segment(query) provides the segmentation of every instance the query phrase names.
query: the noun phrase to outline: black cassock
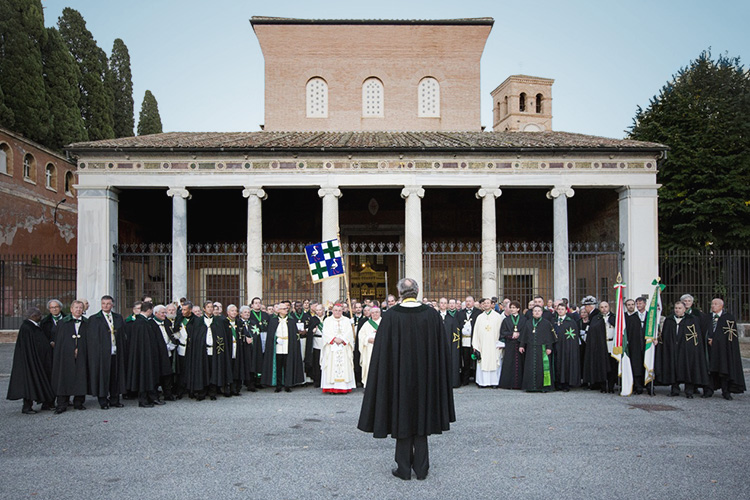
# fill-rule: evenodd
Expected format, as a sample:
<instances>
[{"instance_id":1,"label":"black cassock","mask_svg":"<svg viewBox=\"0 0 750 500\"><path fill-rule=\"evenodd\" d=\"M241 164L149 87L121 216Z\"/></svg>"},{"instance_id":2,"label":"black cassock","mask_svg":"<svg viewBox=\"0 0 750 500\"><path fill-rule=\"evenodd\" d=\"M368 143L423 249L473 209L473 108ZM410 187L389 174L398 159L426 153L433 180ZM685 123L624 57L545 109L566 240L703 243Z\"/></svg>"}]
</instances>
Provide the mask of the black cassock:
<instances>
[{"instance_id":1,"label":"black cassock","mask_svg":"<svg viewBox=\"0 0 750 500\"><path fill-rule=\"evenodd\" d=\"M452 367L451 348L442 326L439 313L427 305L412 307L396 305L383 313L374 344L358 426L361 431L373 433L374 438L383 438L389 435L397 439L436 434L449 430L450 424L456 420L452 388Z\"/></svg>"},{"instance_id":2,"label":"black cassock","mask_svg":"<svg viewBox=\"0 0 750 500\"><path fill-rule=\"evenodd\" d=\"M40 323L41 328L48 340L48 342L54 342L54 333L53 331L56 325L56 321L54 317L50 314L42 319ZM50 374L52 367L53 351L51 347L44 360L45 364L49 366ZM65 317L61 314L57 321L58 322L62 320Z\"/></svg>"},{"instance_id":3,"label":"black cassock","mask_svg":"<svg viewBox=\"0 0 750 500\"><path fill-rule=\"evenodd\" d=\"M586 338L586 345L583 372L583 381L590 385L607 383L611 364L610 361L611 356L608 351L607 338L607 328L605 320L598 309L593 309L589 316L589 326ZM610 324L614 325L614 314L609 314Z\"/></svg>"},{"instance_id":4,"label":"black cassock","mask_svg":"<svg viewBox=\"0 0 750 500\"><path fill-rule=\"evenodd\" d=\"M708 336L711 340L709 370L715 390L721 388L732 393L742 393L746 390L746 386L739 346L738 330L736 321L733 315L724 312L718 319L714 328L713 322Z\"/></svg>"},{"instance_id":5,"label":"black cassock","mask_svg":"<svg viewBox=\"0 0 750 500\"><path fill-rule=\"evenodd\" d=\"M227 319L222 316L214 316L211 324L212 346L207 345L207 336L209 330L205 323L205 317L198 318L188 325L188 342L186 355L187 387L189 391L201 391L212 385L221 388L233 381L231 350L231 333L229 329ZM208 355L208 347L212 354Z\"/></svg>"},{"instance_id":6,"label":"black cassock","mask_svg":"<svg viewBox=\"0 0 750 500\"><path fill-rule=\"evenodd\" d=\"M86 337L88 330L88 320L84 318L80 319L78 334L75 329L76 320L70 315L59 321L53 330L55 342L53 361L52 386L55 396L85 396L88 392L87 361ZM77 356L74 352L78 350Z\"/></svg>"},{"instance_id":7,"label":"black cassock","mask_svg":"<svg viewBox=\"0 0 750 500\"><path fill-rule=\"evenodd\" d=\"M251 329L251 325L249 321L245 321L238 317L237 326L241 345L242 361L242 374L241 378L246 384L254 386L255 380L262 366L262 362L259 366L258 361L262 361L262 354L259 359L256 354L256 348L259 352L261 349L260 344L261 340L259 334L253 333ZM248 339L252 340L251 344L246 343ZM241 354L238 348L238 356Z\"/></svg>"},{"instance_id":8,"label":"black cassock","mask_svg":"<svg viewBox=\"0 0 750 500\"><path fill-rule=\"evenodd\" d=\"M126 323L128 345L126 386L127 390L139 393L155 391L160 384L161 370L159 352L154 341L153 321L151 321L142 314L138 314L133 321Z\"/></svg>"},{"instance_id":9,"label":"black cassock","mask_svg":"<svg viewBox=\"0 0 750 500\"><path fill-rule=\"evenodd\" d=\"M637 311L632 314L625 313L625 328L627 337L628 351L628 355L630 359L635 387L640 388L644 387L645 373L644 362L645 340L645 325L648 317L648 313L645 314L643 323L640 319L639 313Z\"/></svg>"},{"instance_id":10,"label":"black cassock","mask_svg":"<svg viewBox=\"0 0 750 500\"><path fill-rule=\"evenodd\" d=\"M287 315L288 345L288 352L285 365L283 368L283 381L276 380L277 376L276 357L276 333L280 319L278 316L272 316L268 323L268 329L261 381L264 386L284 386L289 387L304 383L305 378L301 350L301 345L295 323L291 317Z\"/></svg>"},{"instance_id":11,"label":"black cassock","mask_svg":"<svg viewBox=\"0 0 750 500\"><path fill-rule=\"evenodd\" d=\"M547 349L554 350L555 332L552 324L544 318L535 319L533 318L525 323L520 335L520 345L524 350L524 372L522 388L528 392L546 392L554 389L554 364L551 356L546 353Z\"/></svg>"},{"instance_id":12,"label":"black cassock","mask_svg":"<svg viewBox=\"0 0 750 500\"><path fill-rule=\"evenodd\" d=\"M442 322L445 335L449 342L450 346L451 375L452 387L457 388L461 386L461 354L460 350L461 342L461 330L455 317L447 311Z\"/></svg>"},{"instance_id":13,"label":"black cassock","mask_svg":"<svg viewBox=\"0 0 750 500\"><path fill-rule=\"evenodd\" d=\"M256 347L254 350L254 360L255 372L258 373L262 372L264 353L266 347L261 334L268 331L268 323L270 319L270 315L262 311L257 312L252 309L248 324L251 333L254 337L254 343L256 343Z\"/></svg>"},{"instance_id":14,"label":"black cassock","mask_svg":"<svg viewBox=\"0 0 750 500\"><path fill-rule=\"evenodd\" d=\"M245 339L242 319L238 317L233 322L227 318L227 326L229 329L229 342L228 347L232 368L232 380L240 383L246 379L245 358L244 349L251 346L246 344Z\"/></svg>"},{"instance_id":15,"label":"black cassock","mask_svg":"<svg viewBox=\"0 0 750 500\"><path fill-rule=\"evenodd\" d=\"M116 354L112 356L112 333L104 313L101 311L89 318L87 339L87 348L89 384L89 394L96 397L107 398L110 394L115 395L124 394L126 390L125 365L124 318L119 314L112 312L115 340Z\"/></svg>"},{"instance_id":16,"label":"black cassock","mask_svg":"<svg viewBox=\"0 0 750 500\"><path fill-rule=\"evenodd\" d=\"M655 352L655 376L659 384L672 385L681 383L704 386L709 384L706 356L702 331L700 325L700 318L686 314L678 325L675 316L667 317L663 323L662 330Z\"/></svg>"},{"instance_id":17,"label":"black cassock","mask_svg":"<svg viewBox=\"0 0 750 500\"><path fill-rule=\"evenodd\" d=\"M557 321L553 324L557 338L554 352L556 383L563 386L578 387L581 385L580 340L580 334L577 322L569 316L565 316L562 322Z\"/></svg>"},{"instance_id":18,"label":"black cassock","mask_svg":"<svg viewBox=\"0 0 750 500\"><path fill-rule=\"evenodd\" d=\"M523 384L523 372L524 354L519 352L520 342L520 335L523 327L527 320L524 315L519 314L513 317L508 315L503 321L500 330L500 339L505 343L499 387L506 389L521 389ZM519 335L515 340L513 336L516 331Z\"/></svg>"},{"instance_id":19,"label":"black cassock","mask_svg":"<svg viewBox=\"0 0 750 500\"><path fill-rule=\"evenodd\" d=\"M48 360L51 356L50 340L42 329L27 318L22 324L19 330L14 351L13 361L7 395L7 399L12 400L25 399L45 403L52 402L55 396L51 383L51 366L48 366Z\"/></svg>"}]
</instances>

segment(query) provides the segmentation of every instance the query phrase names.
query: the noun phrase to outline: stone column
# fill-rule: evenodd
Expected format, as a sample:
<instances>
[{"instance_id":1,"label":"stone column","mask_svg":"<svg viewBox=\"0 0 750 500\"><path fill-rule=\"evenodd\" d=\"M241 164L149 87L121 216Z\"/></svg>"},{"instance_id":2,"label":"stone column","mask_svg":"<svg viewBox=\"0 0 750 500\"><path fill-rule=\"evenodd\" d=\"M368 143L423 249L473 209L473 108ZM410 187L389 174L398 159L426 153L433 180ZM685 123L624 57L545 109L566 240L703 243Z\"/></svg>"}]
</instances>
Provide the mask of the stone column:
<instances>
[{"instance_id":1,"label":"stone column","mask_svg":"<svg viewBox=\"0 0 750 500\"><path fill-rule=\"evenodd\" d=\"M246 304L254 297L262 297L263 291L263 275L262 204L262 200L266 199L267 195L261 187L246 186L242 195L248 199L247 224L247 284L245 302Z\"/></svg>"},{"instance_id":2,"label":"stone column","mask_svg":"<svg viewBox=\"0 0 750 500\"><path fill-rule=\"evenodd\" d=\"M422 241L422 224L421 201L426 191L420 186L407 186L402 189L401 196L405 201L405 273L404 277L412 278L418 281L420 292L418 298L421 300L425 284L423 280Z\"/></svg>"},{"instance_id":3,"label":"stone column","mask_svg":"<svg viewBox=\"0 0 750 500\"><path fill-rule=\"evenodd\" d=\"M191 196L188 190L183 187L171 188L167 190L167 195L172 197L172 272L172 300L177 301L182 297L187 297L187 201Z\"/></svg>"},{"instance_id":4,"label":"stone column","mask_svg":"<svg viewBox=\"0 0 750 500\"><path fill-rule=\"evenodd\" d=\"M111 187L77 187L78 228L77 233L77 269L76 298L89 300L89 317L100 310L100 298L106 294L114 296L116 300L122 297L117 297L115 269L113 257L115 246L118 242L118 189ZM125 309L126 304L119 304L120 311Z\"/></svg>"},{"instance_id":5,"label":"stone column","mask_svg":"<svg viewBox=\"0 0 750 500\"><path fill-rule=\"evenodd\" d=\"M336 187L325 186L319 189L318 194L322 199L322 241L333 239L337 237L339 230L339 217L338 200L342 195L341 191ZM322 303L335 302L340 299L343 278L337 279L328 279L322 283Z\"/></svg>"},{"instance_id":6,"label":"stone column","mask_svg":"<svg viewBox=\"0 0 750 500\"><path fill-rule=\"evenodd\" d=\"M627 286L627 297L635 297L645 294L652 295L654 287L650 284L658 275L659 271L658 252L658 186L626 186L617 190L619 194L619 223L620 243L624 245L623 279Z\"/></svg>"},{"instance_id":7,"label":"stone column","mask_svg":"<svg viewBox=\"0 0 750 500\"><path fill-rule=\"evenodd\" d=\"M547 197L553 200L553 222L554 280L553 291L554 299L569 298L570 285L569 280L569 242L568 231L567 198L574 196L574 190L569 186L556 186L547 193Z\"/></svg>"},{"instance_id":8,"label":"stone column","mask_svg":"<svg viewBox=\"0 0 750 500\"><path fill-rule=\"evenodd\" d=\"M479 189L475 196L479 199L482 199L482 267L481 271L482 281L482 297L492 297L497 295L498 286L497 267L497 252L496 207L495 201L497 197L501 196L502 192L498 187L484 187Z\"/></svg>"}]
</instances>

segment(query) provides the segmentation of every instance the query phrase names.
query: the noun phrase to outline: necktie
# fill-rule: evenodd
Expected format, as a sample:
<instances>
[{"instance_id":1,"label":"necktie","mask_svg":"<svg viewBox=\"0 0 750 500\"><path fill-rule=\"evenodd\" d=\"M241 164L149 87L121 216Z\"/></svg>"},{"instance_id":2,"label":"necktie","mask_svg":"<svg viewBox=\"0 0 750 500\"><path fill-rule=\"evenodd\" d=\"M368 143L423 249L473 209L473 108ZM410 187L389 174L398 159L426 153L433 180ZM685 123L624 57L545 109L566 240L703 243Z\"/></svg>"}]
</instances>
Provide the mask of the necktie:
<instances>
[{"instance_id":1,"label":"necktie","mask_svg":"<svg viewBox=\"0 0 750 500\"><path fill-rule=\"evenodd\" d=\"M106 316L110 330L111 337L111 341L112 347L116 345L115 335L114 334L114 329L111 314L107 312Z\"/></svg>"},{"instance_id":2,"label":"necktie","mask_svg":"<svg viewBox=\"0 0 750 500\"><path fill-rule=\"evenodd\" d=\"M718 322L719 316L718 314L714 314L713 317L713 328L714 332L716 328Z\"/></svg>"}]
</instances>

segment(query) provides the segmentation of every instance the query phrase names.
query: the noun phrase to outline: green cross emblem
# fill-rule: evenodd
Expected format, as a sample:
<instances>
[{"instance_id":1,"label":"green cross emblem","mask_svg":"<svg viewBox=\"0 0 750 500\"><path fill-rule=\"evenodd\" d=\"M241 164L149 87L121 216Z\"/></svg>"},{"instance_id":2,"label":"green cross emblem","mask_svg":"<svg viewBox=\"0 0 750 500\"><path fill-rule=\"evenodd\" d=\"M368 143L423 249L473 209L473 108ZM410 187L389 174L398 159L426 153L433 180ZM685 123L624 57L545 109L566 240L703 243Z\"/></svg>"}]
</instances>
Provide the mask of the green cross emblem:
<instances>
[{"instance_id":1,"label":"green cross emblem","mask_svg":"<svg viewBox=\"0 0 750 500\"><path fill-rule=\"evenodd\" d=\"M568 339L574 339L575 337L575 333L573 329L571 328L570 328L564 332L564 333Z\"/></svg>"},{"instance_id":2,"label":"green cross emblem","mask_svg":"<svg viewBox=\"0 0 750 500\"><path fill-rule=\"evenodd\" d=\"M323 248L323 252L326 259L331 259L335 258L335 253L341 250L338 245L334 245L333 241L326 241L325 244L325 248Z\"/></svg>"},{"instance_id":3,"label":"green cross emblem","mask_svg":"<svg viewBox=\"0 0 750 500\"><path fill-rule=\"evenodd\" d=\"M253 325L251 328L253 334L260 334L260 331L258 326L257 325Z\"/></svg>"},{"instance_id":4,"label":"green cross emblem","mask_svg":"<svg viewBox=\"0 0 750 500\"><path fill-rule=\"evenodd\" d=\"M327 271L327 267L319 262L314 263L315 268L313 270L311 267L311 274L318 280L322 280L323 278L323 274Z\"/></svg>"}]
</instances>

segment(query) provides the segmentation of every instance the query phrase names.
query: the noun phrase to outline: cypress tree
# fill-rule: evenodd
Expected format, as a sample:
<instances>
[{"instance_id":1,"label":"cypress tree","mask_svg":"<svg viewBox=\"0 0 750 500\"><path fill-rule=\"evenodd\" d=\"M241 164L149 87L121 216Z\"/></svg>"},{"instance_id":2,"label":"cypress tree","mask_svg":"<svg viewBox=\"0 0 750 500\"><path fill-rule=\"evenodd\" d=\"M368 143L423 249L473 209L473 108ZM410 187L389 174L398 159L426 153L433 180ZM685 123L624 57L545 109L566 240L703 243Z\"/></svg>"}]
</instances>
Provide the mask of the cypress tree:
<instances>
[{"instance_id":1,"label":"cypress tree","mask_svg":"<svg viewBox=\"0 0 750 500\"><path fill-rule=\"evenodd\" d=\"M114 131L115 137L129 137L134 135L134 109L133 88L129 52L123 40L116 38L114 42L109 62L109 85L113 95L114 103L113 111Z\"/></svg>"},{"instance_id":2,"label":"cypress tree","mask_svg":"<svg viewBox=\"0 0 750 500\"><path fill-rule=\"evenodd\" d=\"M97 44L91 33L86 27L85 21L79 12L70 8L65 8L58 22L59 31L69 50L78 64L81 74L81 78L79 83L81 92L80 107L85 126L90 140L110 139L114 137L113 120L113 98L111 90L106 84L108 65L106 54Z\"/></svg>"},{"instance_id":3,"label":"cypress tree","mask_svg":"<svg viewBox=\"0 0 750 500\"><path fill-rule=\"evenodd\" d=\"M14 116L12 110L5 105L4 100L4 94L0 85L0 125L7 128L12 129L14 124Z\"/></svg>"},{"instance_id":4,"label":"cypress tree","mask_svg":"<svg viewBox=\"0 0 750 500\"><path fill-rule=\"evenodd\" d=\"M44 75L50 111L51 125L49 137L46 142L48 146L60 150L64 145L75 142L88 140L88 138L79 106L80 94L78 83L80 79L80 71L57 29L53 27L47 29L48 33L47 42L43 48Z\"/></svg>"},{"instance_id":5,"label":"cypress tree","mask_svg":"<svg viewBox=\"0 0 750 500\"><path fill-rule=\"evenodd\" d=\"M139 117L138 130L138 135L144 135L162 133L162 124L156 99L150 91L146 90Z\"/></svg>"},{"instance_id":6,"label":"cypress tree","mask_svg":"<svg viewBox=\"0 0 750 500\"><path fill-rule=\"evenodd\" d=\"M650 102L646 110L638 108L630 134L632 139L659 142L670 146L667 159L660 165L657 178L662 185L659 194L660 247L670 249L735 249L750 248L750 117L750 77L736 57L720 56L714 61L709 51L704 51L699 57L677 73Z\"/></svg>"},{"instance_id":7,"label":"cypress tree","mask_svg":"<svg viewBox=\"0 0 750 500\"><path fill-rule=\"evenodd\" d=\"M4 92L4 104L12 113L14 120L14 130L35 141L43 142L49 134L49 114L43 75L41 48L46 38L41 0L1 0L0 5L0 85Z\"/></svg>"}]
</instances>

